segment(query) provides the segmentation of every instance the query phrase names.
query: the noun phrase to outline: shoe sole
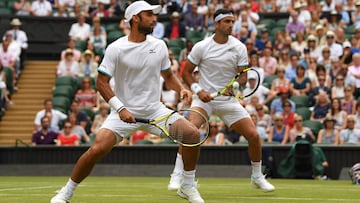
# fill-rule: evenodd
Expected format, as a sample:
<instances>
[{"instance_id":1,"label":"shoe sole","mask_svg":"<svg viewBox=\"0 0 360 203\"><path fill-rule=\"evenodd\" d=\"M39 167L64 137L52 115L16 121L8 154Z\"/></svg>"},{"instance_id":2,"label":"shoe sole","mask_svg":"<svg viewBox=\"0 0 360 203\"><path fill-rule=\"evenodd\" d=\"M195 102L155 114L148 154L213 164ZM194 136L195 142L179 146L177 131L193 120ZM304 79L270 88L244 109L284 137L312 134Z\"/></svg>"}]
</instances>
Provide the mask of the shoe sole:
<instances>
[{"instance_id":1,"label":"shoe sole","mask_svg":"<svg viewBox=\"0 0 360 203\"><path fill-rule=\"evenodd\" d=\"M177 192L177 193L181 198L188 199L188 196L179 189Z\"/></svg>"},{"instance_id":2,"label":"shoe sole","mask_svg":"<svg viewBox=\"0 0 360 203\"><path fill-rule=\"evenodd\" d=\"M179 189L181 187L174 187L168 186L168 190L170 191L174 191Z\"/></svg>"}]
</instances>

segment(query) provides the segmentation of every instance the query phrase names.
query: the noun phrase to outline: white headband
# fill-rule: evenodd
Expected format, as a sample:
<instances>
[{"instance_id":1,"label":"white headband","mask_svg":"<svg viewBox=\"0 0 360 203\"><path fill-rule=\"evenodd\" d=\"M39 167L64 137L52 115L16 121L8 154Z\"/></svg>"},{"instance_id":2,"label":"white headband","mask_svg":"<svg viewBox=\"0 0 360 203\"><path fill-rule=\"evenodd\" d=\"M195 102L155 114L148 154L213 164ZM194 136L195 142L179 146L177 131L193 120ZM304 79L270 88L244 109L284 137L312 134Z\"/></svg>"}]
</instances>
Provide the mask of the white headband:
<instances>
[{"instance_id":1,"label":"white headband","mask_svg":"<svg viewBox=\"0 0 360 203\"><path fill-rule=\"evenodd\" d=\"M227 13L225 14L220 14L217 16L216 17L214 20L216 22L217 22L226 17L233 17L233 14L231 13Z\"/></svg>"}]
</instances>

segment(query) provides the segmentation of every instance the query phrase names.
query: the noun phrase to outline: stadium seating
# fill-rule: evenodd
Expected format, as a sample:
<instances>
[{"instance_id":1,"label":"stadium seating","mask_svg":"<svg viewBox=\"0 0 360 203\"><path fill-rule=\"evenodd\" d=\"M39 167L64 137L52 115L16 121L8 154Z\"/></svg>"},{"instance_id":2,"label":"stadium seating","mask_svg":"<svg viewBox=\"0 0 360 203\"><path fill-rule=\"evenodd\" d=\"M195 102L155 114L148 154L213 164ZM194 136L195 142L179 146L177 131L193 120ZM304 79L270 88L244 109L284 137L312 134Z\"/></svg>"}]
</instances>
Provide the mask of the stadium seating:
<instances>
[{"instance_id":1,"label":"stadium seating","mask_svg":"<svg viewBox=\"0 0 360 203\"><path fill-rule=\"evenodd\" d=\"M273 81L275 79L279 76L276 75L272 75L265 77L263 81L263 85L269 88L270 88Z\"/></svg>"},{"instance_id":2,"label":"stadium seating","mask_svg":"<svg viewBox=\"0 0 360 203\"><path fill-rule=\"evenodd\" d=\"M185 34L186 39L197 38L201 38L201 39L203 38L205 33L203 31L187 30Z\"/></svg>"},{"instance_id":3,"label":"stadium seating","mask_svg":"<svg viewBox=\"0 0 360 203\"><path fill-rule=\"evenodd\" d=\"M291 96L290 100L291 100L296 104L296 108L301 107L309 107L309 96L304 95L301 95L297 96Z\"/></svg>"},{"instance_id":4,"label":"stadium seating","mask_svg":"<svg viewBox=\"0 0 360 203\"><path fill-rule=\"evenodd\" d=\"M107 35L107 44L109 44L114 41L123 36L124 36L124 33L119 30L112 30L114 31L110 31Z\"/></svg>"},{"instance_id":5,"label":"stadium seating","mask_svg":"<svg viewBox=\"0 0 360 203\"><path fill-rule=\"evenodd\" d=\"M52 102L53 100L53 108L58 110L66 114L67 114L70 106L70 99L68 97L60 96L55 96L57 97L53 97Z\"/></svg>"},{"instance_id":6,"label":"stadium seating","mask_svg":"<svg viewBox=\"0 0 360 203\"><path fill-rule=\"evenodd\" d=\"M119 28L119 24L117 23L112 23L105 26L106 33L107 32L108 33L112 31L120 31Z\"/></svg>"},{"instance_id":7,"label":"stadium seating","mask_svg":"<svg viewBox=\"0 0 360 203\"><path fill-rule=\"evenodd\" d=\"M74 90L72 86L68 85L63 85L59 86L55 86L55 89L53 91L53 97L59 97L57 96L67 97L71 99L73 99L74 95Z\"/></svg>"},{"instance_id":8,"label":"stadium seating","mask_svg":"<svg viewBox=\"0 0 360 203\"><path fill-rule=\"evenodd\" d=\"M85 51L85 50L87 46L87 41L83 40L77 40L73 41L75 42L75 48L80 51L82 52Z\"/></svg>"},{"instance_id":9,"label":"stadium seating","mask_svg":"<svg viewBox=\"0 0 360 203\"><path fill-rule=\"evenodd\" d=\"M176 60L179 60L180 53L182 49L178 47L169 47L169 50L170 48L173 52L174 56Z\"/></svg>"},{"instance_id":10,"label":"stadium seating","mask_svg":"<svg viewBox=\"0 0 360 203\"><path fill-rule=\"evenodd\" d=\"M133 144L136 145L150 145L154 144L152 141L143 139L144 140L140 140Z\"/></svg>"},{"instance_id":11,"label":"stadium seating","mask_svg":"<svg viewBox=\"0 0 360 203\"><path fill-rule=\"evenodd\" d=\"M303 126L306 127L310 128L312 131L315 137L317 137L318 133L323 127L322 123L320 121L310 120L303 120Z\"/></svg>"},{"instance_id":12,"label":"stadium seating","mask_svg":"<svg viewBox=\"0 0 360 203\"><path fill-rule=\"evenodd\" d=\"M176 39L168 40L167 39L166 43L169 48L172 47L178 47L182 49L185 48L185 41L183 39L179 38Z\"/></svg>"},{"instance_id":13,"label":"stadium seating","mask_svg":"<svg viewBox=\"0 0 360 203\"><path fill-rule=\"evenodd\" d=\"M271 19L261 19L258 24L260 25L264 25L268 30L271 30L274 26L275 28L276 23L275 20Z\"/></svg>"},{"instance_id":14,"label":"stadium seating","mask_svg":"<svg viewBox=\"0 0 360 203\"><path fill-rule=\"evenodd\" d=\"M6 81L5 81L7 88L8 93L11 95L13 92L13 82L12 84L13 78L13 74L12 70L8 67L4 67L3 70L5 73L6 77Z\"/></svg>"},{"instance_id":15,"label":"stadium seating","mask_svg":"<svg viewBox=\"0 0 360 203\"><path fill-rule=\"evenodd\" d=\"M295 111L295 113L301 116L302 116L303 120L309 120L311 115L311 112L308 107L297 107Z\"/></svg>"}]
</instances>

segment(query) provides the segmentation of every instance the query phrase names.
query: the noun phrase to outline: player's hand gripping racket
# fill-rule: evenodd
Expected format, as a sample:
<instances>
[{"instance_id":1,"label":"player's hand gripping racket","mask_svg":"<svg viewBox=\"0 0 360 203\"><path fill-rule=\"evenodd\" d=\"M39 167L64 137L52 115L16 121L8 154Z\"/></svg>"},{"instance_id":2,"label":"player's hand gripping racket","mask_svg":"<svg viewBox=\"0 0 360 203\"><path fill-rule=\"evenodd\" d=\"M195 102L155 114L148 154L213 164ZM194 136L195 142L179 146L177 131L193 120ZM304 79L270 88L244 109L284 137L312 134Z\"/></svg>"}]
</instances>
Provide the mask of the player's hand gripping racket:
<instances>
[{"instance_id":1,"label":"player's hand gripping racket","mask_svg":"<svg viewBox=\"0 0 360 203\"><path fill-rule=\"evenodd\" d=\"M153 119L135 118L136 122L138 122L148 124L154 126L159 129L160 129L163 135L165 135L174 142L182 145L186 147L193 147L198 146L204 143L206 140L209 134L209 123L207 117L198 111L196 110L188 109L184 109L182 110L174 111L169 114ZM192 114L192 116L198 115L198 117L202 119L202 124L199 129L200 133L200 141L197 143L192 144L184 143L184 133L186 130L187 126L185 126L177 127L177 129L171 128L172 123L179 117L176 113L180 114L186 118L191 114Z\"/></svg>"},{"instance_id":2,"label":"player's hand gripping racket","mask_svg":"<svg viewBox=\"0 0 360 203\"><path fill-rule=\"evenodd\" d=\"M211 97L214 98L223 95L228 92L239 88L239 84L237 81L237 80L241 74L249 72L251 72L251 74L255 74L256 76L256 83L255 87L251 92L246 95L232 94L231 96L235 97L239 99L243 99L250 96L256 92L260 84L260 74L255 69L251 68L245 68L245 69L237 73L227 85L222 89L217 92L211 93Z\"/></svg>"}]
</instances>

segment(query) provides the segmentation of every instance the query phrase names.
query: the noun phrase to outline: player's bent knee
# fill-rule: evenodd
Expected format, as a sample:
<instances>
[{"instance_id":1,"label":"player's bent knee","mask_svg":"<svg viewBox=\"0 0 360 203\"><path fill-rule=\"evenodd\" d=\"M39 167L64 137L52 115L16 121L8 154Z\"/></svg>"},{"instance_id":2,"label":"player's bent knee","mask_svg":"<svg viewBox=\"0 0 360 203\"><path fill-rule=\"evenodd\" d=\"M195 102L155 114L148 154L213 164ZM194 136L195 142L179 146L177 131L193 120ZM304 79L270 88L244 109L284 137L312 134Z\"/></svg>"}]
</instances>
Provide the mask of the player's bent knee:
<instances>
[{"instance_id":1,"label":"player's bent knee","mask_svg":"<svg viewBox=\"0 0 360 203\"><path fill-rule=\"evenodd\" d=\"M246 137L248 142L251 143L255 143L260 142L260 137L258 132L257 131L253 131L249 133L247 137Z\"/></svg>"},{"instance_id":2,"label":"player's bent knee","mask_svg":"<svg viewBox=\"0 0 360 203\"><path fill-rule=\"evenodd\" d=\"M200 142L200 131L194 126L189 126L186 137L184 137L184 143L187 144L195 144Z\"/></svg>"}]
</instances>

